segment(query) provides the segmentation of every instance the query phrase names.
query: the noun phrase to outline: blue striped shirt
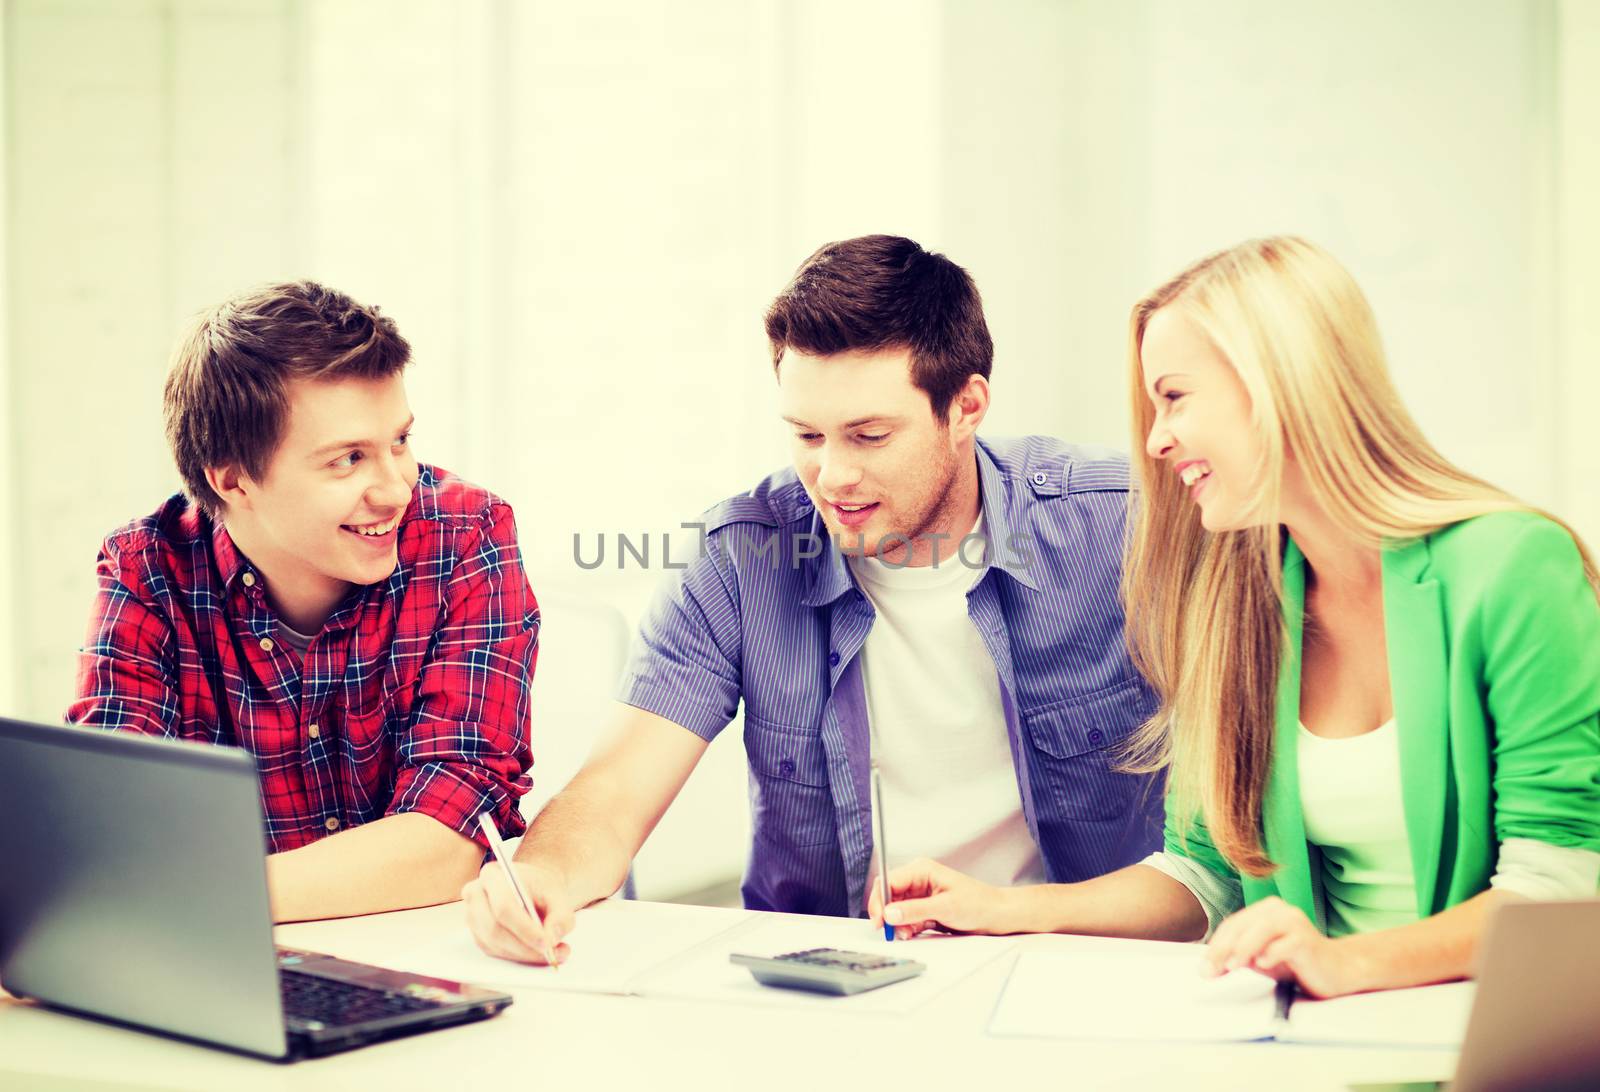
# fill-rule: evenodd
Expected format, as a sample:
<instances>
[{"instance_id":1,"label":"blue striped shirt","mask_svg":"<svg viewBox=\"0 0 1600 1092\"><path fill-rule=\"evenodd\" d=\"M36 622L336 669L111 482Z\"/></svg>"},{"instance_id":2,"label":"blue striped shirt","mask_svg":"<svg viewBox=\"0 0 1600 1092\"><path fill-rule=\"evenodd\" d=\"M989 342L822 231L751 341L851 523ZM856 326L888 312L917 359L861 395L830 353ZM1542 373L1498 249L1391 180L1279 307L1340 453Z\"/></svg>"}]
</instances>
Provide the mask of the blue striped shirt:
<instances>
[{"instance_id":1,"label":"blue striped shirt","mask_svg":"<svg viewBox=\"0 0 1600 1092\"><path fill-rule=\"evenodd\" d=\"M750 908L837 915L862 914L872 851L868 717L860 654L875 615L792 468L707 511L700 554L661 588L640 628L619 695L624 702L667 718L710 741L733 719L742 701L754 831L742 892ZM981 501L989 547L984 571L968 594L968 610L996 669L1024 815L1051 882L1077 882L1137 861L1161 845L1162 793L1155 779L1116 772L1114 748L1154 710L1154 698L1132 667L1125 648L1118 588L1129 486L1126 456L1040 437L977 443Z\"/></svg>"}]
</instances>

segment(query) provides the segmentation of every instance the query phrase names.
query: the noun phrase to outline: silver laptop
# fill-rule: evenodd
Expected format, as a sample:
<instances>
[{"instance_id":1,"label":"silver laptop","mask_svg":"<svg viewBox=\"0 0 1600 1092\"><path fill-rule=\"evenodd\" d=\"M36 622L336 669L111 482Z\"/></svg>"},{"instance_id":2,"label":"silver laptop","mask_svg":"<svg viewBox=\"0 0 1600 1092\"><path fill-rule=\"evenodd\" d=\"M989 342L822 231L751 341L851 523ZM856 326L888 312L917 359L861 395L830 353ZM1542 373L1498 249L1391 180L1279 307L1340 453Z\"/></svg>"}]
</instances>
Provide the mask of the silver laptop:
<instances>
[{"instance_id":1,"label":"silver laptop","mask_svg":"<svg viewBox=\"0 0 1600 1092\"><path fill-rule=\"evenodd\" d=\"M1477 989L1454 1080L1447 1082L1411 1082L1351 1085L1362 1092L1428 1092L1442 1088L1454 1092L1561 1092L1600 1089L1600 898L1576 901L1507 903L1494 911L1484 940Z\"/></svg>"},{"instance_id":2,"label":"silver laptop","mask_svg":"<svg viewBox=\"0 0 1600 1092\"><path fill-rule=\"evenodd\" d=\"M1509 903L1496 910L1488 927L1478 988L1454 1082L1450 1086L1453 1092L1484 1092L1501 1089L1600 1089L1600 898L1577 901Z\"/></svg>"},{"instance_id":3,"label":"silver laptop","mask_svg":"<svg viewBox=\"0 0 1600 1092\"><path fill-rule=\"evenodd\" d=\"M0 719L0 985L8 992L70 1011L279 1060L330 1053L379 1040L492 1016L511 1002L511 997L467 985L274 947L266 881L263 819L254 762L243 750L119 733Z\"/></svg>"}]
</instances>

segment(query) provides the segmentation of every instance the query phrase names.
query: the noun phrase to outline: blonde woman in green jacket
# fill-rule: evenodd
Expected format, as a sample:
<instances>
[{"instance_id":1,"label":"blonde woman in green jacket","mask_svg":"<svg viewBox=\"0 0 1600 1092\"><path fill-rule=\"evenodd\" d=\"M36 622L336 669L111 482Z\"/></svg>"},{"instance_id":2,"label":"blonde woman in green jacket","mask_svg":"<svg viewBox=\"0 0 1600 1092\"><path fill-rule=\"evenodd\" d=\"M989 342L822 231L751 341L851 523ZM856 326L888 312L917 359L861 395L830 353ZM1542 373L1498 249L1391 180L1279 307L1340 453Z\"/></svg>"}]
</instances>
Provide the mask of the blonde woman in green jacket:
<instances>
[{"instance_id":1,"label":"blonde woman in green jacket","mask_svg":"<svg viewBox=\"0 0 1600 1092\"><path fill-rule=\"evenodd\" d=\"M1131 320L1130 357L1140 495L1126 566L1127 635L1137 663L1161 696L1161 710L1119 753L1126 765L1169 770L1166 849L1140 864L1082 883L996 890L927 860L892 871L887 920L907 936L933 926L963 932L1068 932L1175 940L1207 940L1215 971L1252 965L1320 997L1469 977L1488 913L1505 899L1592 896L1600 878L1600 586L1592 558L1568 527L1450 464L1421 435L1390 382L1370 308L1347 271L1323 251L1294 237L1250 241L1198 262L1136 304Z\"/></svg>"}]
</instances>

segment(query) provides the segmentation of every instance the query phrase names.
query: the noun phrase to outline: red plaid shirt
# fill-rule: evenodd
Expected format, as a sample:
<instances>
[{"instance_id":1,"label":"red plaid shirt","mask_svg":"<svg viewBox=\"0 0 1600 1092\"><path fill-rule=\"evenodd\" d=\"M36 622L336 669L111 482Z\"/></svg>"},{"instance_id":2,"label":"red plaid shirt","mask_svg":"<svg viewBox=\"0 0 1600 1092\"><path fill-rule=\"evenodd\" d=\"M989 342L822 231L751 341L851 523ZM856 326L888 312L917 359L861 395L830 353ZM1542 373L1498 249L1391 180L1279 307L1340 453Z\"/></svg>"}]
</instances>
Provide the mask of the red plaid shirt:
<instances>
[{"instance_id":1,"label":"red plaid shirt","mask_svg":"<svg viewBox=\"0 0 1600 1092\"><path fill-rule=\"evenodd\" d=\"M290 850L337 831L401 812L423 813L476 840L475 816L490 809L506 837L523 832L517 800L530 787L529 696L541 619L522 567L511 509L498 497L424 464L399 531L397 568L386 582L351 589L302 657L282 642L260 578L226 531L182 495L108 537L98 559L99 587L68 722L242 747L254 755L259 771L269 853Z\"/></svg>"}]
</instances>

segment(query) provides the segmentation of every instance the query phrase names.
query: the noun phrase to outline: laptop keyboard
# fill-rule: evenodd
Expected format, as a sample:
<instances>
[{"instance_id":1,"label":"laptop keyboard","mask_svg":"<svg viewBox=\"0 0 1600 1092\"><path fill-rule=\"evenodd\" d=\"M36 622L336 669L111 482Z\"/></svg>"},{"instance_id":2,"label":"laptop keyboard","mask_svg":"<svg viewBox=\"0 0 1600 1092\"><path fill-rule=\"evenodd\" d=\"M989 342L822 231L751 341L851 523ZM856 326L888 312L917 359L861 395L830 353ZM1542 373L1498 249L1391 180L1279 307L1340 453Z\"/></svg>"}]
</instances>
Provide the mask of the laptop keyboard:
<instances>
[{"instance_id":1,"label":"laptop keyboard","mask_svg":"<svg viewBox=\"0 0 1600 1092\"><path fill-rule=\"evenodd\" d=\"M438 1002L425 997L387 991L280 968L280 985L285 1018L292 1025L320 1024L325 1027L340 1027L438 1007Z\"/></svg>"}]
</instances>

